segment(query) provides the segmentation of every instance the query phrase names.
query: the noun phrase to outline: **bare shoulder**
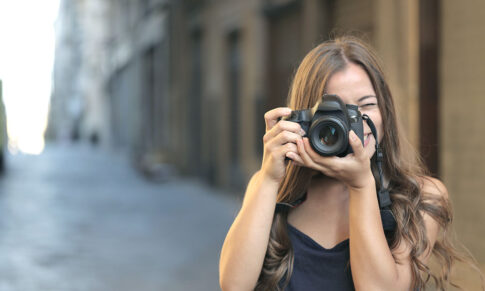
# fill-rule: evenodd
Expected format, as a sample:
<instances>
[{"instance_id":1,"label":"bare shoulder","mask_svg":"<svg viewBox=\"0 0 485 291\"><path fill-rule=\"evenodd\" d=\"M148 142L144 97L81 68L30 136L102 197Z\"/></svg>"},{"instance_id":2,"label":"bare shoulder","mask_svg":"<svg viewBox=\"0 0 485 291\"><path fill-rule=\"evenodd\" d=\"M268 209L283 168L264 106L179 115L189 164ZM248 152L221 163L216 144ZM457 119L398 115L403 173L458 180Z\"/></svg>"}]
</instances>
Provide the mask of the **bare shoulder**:
<instances>
[{"instance_id":1,"label":"bare shoulder","mask_svg":"<svg viewBox=\"0 0 485 291\"><path fill-rule=\"evenodd\" d=\"M421 211L426 231L426 235L428 242L428 246L427 251L425 251L419 256L422 262L426 263L431 255L431 251L437 239L440 229L444 222L448 217L448 213L444 213L446 212L448 201L448 192L443 182L436 178L428 176L419 178L418 183L420 185L420 189L424 197L424 202L429 204L421 209ZM403 261L409 261L410 257L411 245L409 242L402 241L393 253L394 253L397 259Z\"/></svg>"},{"instance_id":2,"label":"bare shoulder","mask_svg":"<svg viewBox=\"0 0 485 291\"><path fill-rule=\"evenodd\" d=\"M448 191L446 187L443 182L436 178L430 176L427 176L420 178L419 185L420 183L421 190L424 195L427 196L433 200L435 200L448 201L449 197Z\"/></svg>"}]
</instances>

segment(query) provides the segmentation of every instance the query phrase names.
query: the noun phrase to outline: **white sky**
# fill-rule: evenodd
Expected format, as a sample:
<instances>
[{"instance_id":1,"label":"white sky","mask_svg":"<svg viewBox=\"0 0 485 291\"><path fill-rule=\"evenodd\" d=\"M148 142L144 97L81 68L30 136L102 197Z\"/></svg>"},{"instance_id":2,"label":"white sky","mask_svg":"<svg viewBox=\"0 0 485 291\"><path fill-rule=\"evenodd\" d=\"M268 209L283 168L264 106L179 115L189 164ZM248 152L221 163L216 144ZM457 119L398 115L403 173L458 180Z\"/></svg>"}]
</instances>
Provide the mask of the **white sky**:
<instances>
[{"instance_id":1,"label":"white sky","mask_svg":"<svg viewBox=\"0 0 485 291\"><path fill-rule=\"evenodd\" d=\"M8 121L9 147L12 152L20 151L25 153L38 154L43 151L44 143L43 136L47 122L48 107L51 91L51 82L55 43L54 24L58 11L59 0L49 0L45 1L33 0L0 0L0 78L3 82L3 97L7 112Z\"/></svg>"}]
</instances>

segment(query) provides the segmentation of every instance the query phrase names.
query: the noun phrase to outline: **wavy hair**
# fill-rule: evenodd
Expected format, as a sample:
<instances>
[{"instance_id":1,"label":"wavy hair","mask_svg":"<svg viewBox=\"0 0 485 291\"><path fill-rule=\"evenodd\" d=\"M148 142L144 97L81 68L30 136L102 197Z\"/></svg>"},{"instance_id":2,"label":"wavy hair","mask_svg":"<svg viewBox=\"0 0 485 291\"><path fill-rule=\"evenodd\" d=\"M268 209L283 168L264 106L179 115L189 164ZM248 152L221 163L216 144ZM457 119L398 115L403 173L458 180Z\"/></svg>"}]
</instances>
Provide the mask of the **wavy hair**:
<instances>
[{"instance_id":1,"label":"wavy hair","mask_svg":"<svg viewBox=\"0 0 485 291\"><path fill-rule=\"evenodd\" d=\"M368 74L378 99L378 106L382 116L383 132L381 144L385 152L383 167L384 176L393 202L391 208L397 221L397 229L386 236L392 253L401 242L405 240L411 247L410 257L412 273L412 288L423 290L431 277L438 290L444 290L450 285L458 287L449 277L452 265L457 261L469 262L478 270L471 260L471 256L465 256L457 250L448 235L453 216L452 208L448 199L422 191L424 181L429 174L420 156L402 134L396 116L393 98L376 55L371 48L358 38L351 36L344 36L322 43L309 52L298 67L291 85L288 98L288 106L294 110L306 109L312 107L326 91L326 85L331 76L337 72L344 70L349 63L360 65ZM280 286L287 286L292 273L294 254L287 231L287 223L288 209L275 213L270 233L270 237L262 270L255 290L281 290ZM293 202L304 194L315 171L308 168L300 167L290 162L287 167L286 174L278 189L277 202ZM441 267L440 271L432 271L419 257L430 250L423 218L425 212L439 223L441 231L432 249L432 253ZM374 172L376 174L375 156L370 161ZM380 187L378 178L376 180L377 187Z\"/></svg>"}]
</instances>

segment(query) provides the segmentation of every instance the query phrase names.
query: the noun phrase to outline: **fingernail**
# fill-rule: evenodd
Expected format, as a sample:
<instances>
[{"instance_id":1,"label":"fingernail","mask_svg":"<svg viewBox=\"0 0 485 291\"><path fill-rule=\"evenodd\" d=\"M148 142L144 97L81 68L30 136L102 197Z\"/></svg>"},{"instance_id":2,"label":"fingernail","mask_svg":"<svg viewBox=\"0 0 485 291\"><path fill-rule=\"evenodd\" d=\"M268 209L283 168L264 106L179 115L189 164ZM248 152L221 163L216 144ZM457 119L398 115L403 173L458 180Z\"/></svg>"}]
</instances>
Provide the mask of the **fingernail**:
<instances>
[{"instance_id":1,"label":"fingernail","mask_svg":"<svg viewBox=\"0 0 485 291\"><path fill-rule=\"evenodd\" d=\"M306 134L304 130L302 129L300 129L300 135L303 136Z\"/></svg>"}]
</instances>

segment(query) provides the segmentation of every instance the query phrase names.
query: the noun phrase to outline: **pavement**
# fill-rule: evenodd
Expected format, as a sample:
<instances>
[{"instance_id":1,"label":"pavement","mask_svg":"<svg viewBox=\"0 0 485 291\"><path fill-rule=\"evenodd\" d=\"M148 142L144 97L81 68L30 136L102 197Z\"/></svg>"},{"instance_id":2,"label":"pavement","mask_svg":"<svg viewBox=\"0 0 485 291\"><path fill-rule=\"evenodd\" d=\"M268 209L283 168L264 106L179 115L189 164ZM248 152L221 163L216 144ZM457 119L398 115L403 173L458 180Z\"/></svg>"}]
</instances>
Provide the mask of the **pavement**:
<instances>
[{"instance_id":1,"label":"pavement","mask_svg":"<svg viewBox=\"0 0 485 291\"><path fill-rule=\"evenodd\" d=\"M101 290L131 291L156 290L219 290L218 279L218 263L220 248L241 203L240 198L212 188L197 180L175 177L163 183L149 182L133 169L125 155L83 145L61 145L49 144L42 155L8 155L6 174L0 178L0 291L17 291L50 290L54 291Z\"/></svg>"}]
</instances>

